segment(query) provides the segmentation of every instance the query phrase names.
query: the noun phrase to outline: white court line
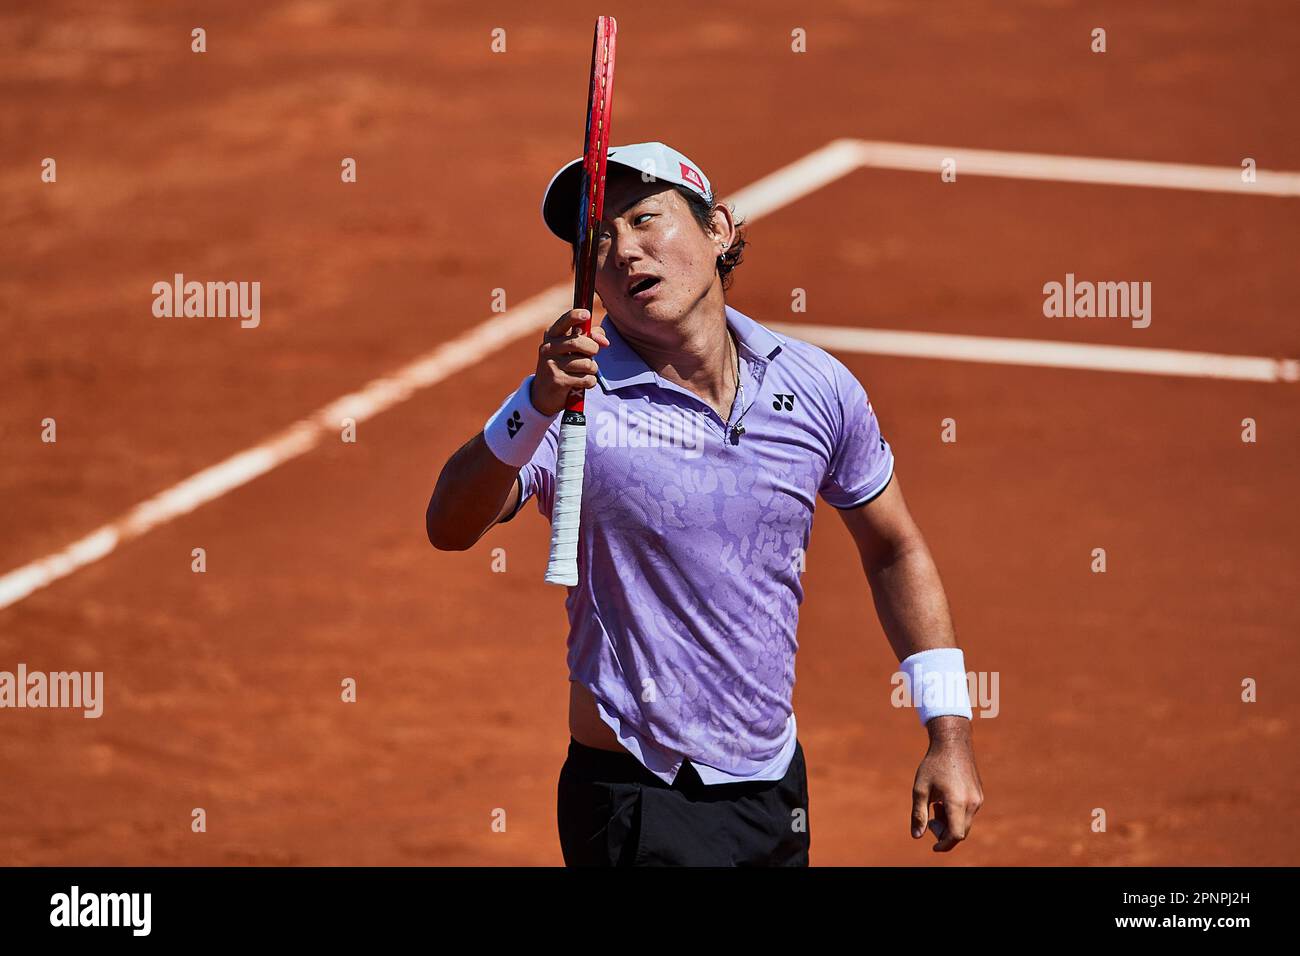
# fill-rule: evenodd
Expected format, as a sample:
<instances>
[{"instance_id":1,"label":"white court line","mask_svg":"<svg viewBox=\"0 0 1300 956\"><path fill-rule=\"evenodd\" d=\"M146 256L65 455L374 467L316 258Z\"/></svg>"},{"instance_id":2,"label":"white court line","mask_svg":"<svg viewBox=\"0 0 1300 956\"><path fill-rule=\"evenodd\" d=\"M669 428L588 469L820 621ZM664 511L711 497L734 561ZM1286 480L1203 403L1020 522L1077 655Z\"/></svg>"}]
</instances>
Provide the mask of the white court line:
<instances>
[{"instance_id":1,"label":"white court line","mask_svg":"<svg viewBox=\"0 0 1300 956\"><path fill-rule=\"evenodd\" d=\"M503 315L493 315L468 332L307 416L271 437L185 479L65 547L0 577L0 609L13 605L38 590L112 553L118 546L195 509L312 450L327 437L337 436L343 416L363 421L444 380L450 373L547 324L569 307L572 289L564 282L542 292ZM1300 174L1259 171L1257 184L1240 183L1240 169L1096 159L923 146L840 138L727 197L750 222L790 203L863 166L938 173L943 157L955 157L958 177L967 174L1290 196L1300 194ZM811 326L797 327L805 335Z\"/></svg>"},{"instance_id":2,"label":"white court line","mask_svg":"<svg viewBox=\"0 0 1300 956\"><path fill-rule=\"evenodd\" d=\"M1117 185L1275 196L1300 196L1300 173L1257 169L1255 183L1242 182L1242 168L1093 158L908 144L850 139L830 143L841 148L848 158L855 155L859 166L932 173L937 179L944 159L953 157L958 183L964 174L1049 181Z\"/></svg>"},{"instance_id":3,"label":"white court line","mask_svg":"<svg viewBox=\"0 0 1300 956\"><path fill-rule=\"evenodd\" d=\"M1300 363L1296 360L1126 346L1109 346L1053 341L785 323L768 323L769 328L832 350L881 355L1062 368L1266 382L1300 382Z\"/></svg>"},{"instance_id":4,"label":"white court line","mask_svg":"<svg viewBox=\"0 0 1300 956\"><path fill-rule=\"evenodd\" d=\"M436 384L458 369L477 362L496 349L553 321L570 306L572 291L557 285L502 315L496 315L465 334L384 377L375 379L358 391L341 397L264 441L188 477L57 552L5 574L0 580L0 608L8 607L41 588L113 552L118 545L189 512L315 448L327 436L339 436L343 418L350 417L360 423L401 402L420 389Z\"/></svg>"}]
</instances>

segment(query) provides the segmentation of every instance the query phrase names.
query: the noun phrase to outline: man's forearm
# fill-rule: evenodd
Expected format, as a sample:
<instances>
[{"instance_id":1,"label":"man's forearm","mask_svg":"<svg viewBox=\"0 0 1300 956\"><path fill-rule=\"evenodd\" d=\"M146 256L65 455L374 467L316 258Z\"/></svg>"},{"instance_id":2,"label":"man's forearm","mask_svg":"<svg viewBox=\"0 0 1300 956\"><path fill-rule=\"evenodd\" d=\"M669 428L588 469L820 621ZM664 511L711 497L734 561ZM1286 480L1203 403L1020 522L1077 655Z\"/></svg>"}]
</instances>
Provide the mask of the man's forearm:
<instances>
[{"instance_id":1,"label":"man's forearm","mask_svg":"<svg viewBox=\"0 0 1300 956\"><path fill-rule=\"evenodd\" d=\"M924 543L901 551L889 563L866 571L877 613L890 644L900 661L917 652L934 648L957 646L948 603L935 565ZM932 718L925 725L933 746L970 741L971 721L962 716L945 715Z\"/></svg>"},{"instance_id":2,"label":"man's forearm","mask_svg":"<svg viewBox=\"0 0 1300 956\"><path fill-rule=\"evenodd\" d=\"M956 640L947 599L936 567L924 542L919 542L899 549L878 566L865 569L879 619L892 648L900 661L919 651L943 647L956 647Z\"/></svg>"},{"instance_id":3,"label":"man's forearm","mask_svg":"<svg viewBox=\"0 0 1300 956\"><path fill-rule=\"evenodd\" d=\"M519 470L496 459L487 446L480 432L458 450L443 468L426 512L426 529L431 543L443 550L463 550L474 544L493 523L512 490Z\"/></svg>"}]
</instances>

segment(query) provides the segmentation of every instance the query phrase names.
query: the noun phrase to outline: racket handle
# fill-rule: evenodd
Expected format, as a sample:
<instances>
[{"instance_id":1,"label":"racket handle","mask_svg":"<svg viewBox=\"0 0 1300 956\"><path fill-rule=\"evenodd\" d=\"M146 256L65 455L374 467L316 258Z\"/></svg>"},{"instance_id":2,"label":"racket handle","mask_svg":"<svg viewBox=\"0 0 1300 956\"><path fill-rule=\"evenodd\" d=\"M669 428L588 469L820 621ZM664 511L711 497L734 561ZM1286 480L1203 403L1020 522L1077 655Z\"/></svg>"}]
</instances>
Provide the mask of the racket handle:
<instances>
[{"instance_id":1,"label":"racket handle","mask_svg":"<svg viewBox=\"0 0 1300 956\"><path fill-rule=\"evenodd\" d=\"M549 561L545 577L545 582L574 587L578 582L577 549L581 509L586 442L585 416L581 413L566 411L562 420L559 438L555 490L552 511L552 536Z\"/></svg>"}]
</instances>

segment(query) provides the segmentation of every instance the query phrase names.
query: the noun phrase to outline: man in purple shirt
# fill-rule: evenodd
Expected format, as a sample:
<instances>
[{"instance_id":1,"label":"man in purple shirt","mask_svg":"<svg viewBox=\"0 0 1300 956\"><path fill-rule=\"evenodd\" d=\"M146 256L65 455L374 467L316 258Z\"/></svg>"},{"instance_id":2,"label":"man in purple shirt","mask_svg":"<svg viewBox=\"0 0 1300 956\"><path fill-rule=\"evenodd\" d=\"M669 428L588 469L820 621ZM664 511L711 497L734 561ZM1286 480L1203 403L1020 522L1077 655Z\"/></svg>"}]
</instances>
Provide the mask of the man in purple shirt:
<instances>
[{"instance_id":1,"label":"man in purple shirt","mask_svg":"<svg viewBox=\"0 0 1300 956\"><path fill-rule=\"evenodd\" d=\"M792 708L800 579L817 495L839 510L859 549L883 628L909 680L931 743L913 785L911 832L918 839L930 823L944 852L965 838L983 795L972 751L965 669L936 568L902 498L891 452L862 385L837 359L811 344L774 333L724 302L724 292L744 250L744 232L697 165L663 143L611 147L595 285L608 314L589 336L580 334L581 310L563 314L544 336L536 367L478 434L453 455L440 475L425 518L431 543L445 551L469 548L495 523L510 520L530 497L549 520L554 497L559 415L571 390L586 389L587 445L578 553L579 583L568 591L571 744L558 787L558 821L564 858L569 865L807 865L810 841L806 771ZM574 244L578 162L555 174L543 200L543 216L554 233Z\"/></svg>"}]
</instances>

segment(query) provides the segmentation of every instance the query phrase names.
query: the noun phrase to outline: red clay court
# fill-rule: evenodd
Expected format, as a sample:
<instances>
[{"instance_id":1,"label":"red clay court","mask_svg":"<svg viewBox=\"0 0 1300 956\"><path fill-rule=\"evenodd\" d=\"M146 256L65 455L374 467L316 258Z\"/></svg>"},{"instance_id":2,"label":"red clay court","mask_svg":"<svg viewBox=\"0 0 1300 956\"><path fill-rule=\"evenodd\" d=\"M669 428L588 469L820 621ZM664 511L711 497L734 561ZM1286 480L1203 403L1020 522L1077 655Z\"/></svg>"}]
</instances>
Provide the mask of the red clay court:
<instances>
[{"instance_id":1,"label":"red clay court","mask_svg":"<svg viewBox=\"0 0 1300 956\"><path fill-rule=\"evenodd\" d=\"M591 22L601 12L620 20L615 143L663 139L695 158L753 225L729 303L795 336L835 330L833 350L864 383L897 456L899 478L942 572L969 668L999 674L999 712L974 726L986 801L964 846L942 858L908 837L909 788L926 739L913 714L888 704L894 666L849 536L829 507L819 508L805 577L795 707L809 768L814 865L1287 865L1300 858L1296 733L1300 425L1294 285L1300 237L1300 131L1295 122L1300 15L1292 4L832 3L813 11L769 3L459 7L305 1L220 4L17 3L0 15L0 175L2 179L0 669L104 671L105 715L26 708L0 711L0 864L559 864L554 788L568 740L563 592L541 583L549 534L534 508L463 555L433 551L422 518L437 470L530 369L541 329L566 308L570 256L537 215L547 177L576 153ZM261 321L154 317L152 285L174 276L262 283ZM1065 278L1151 282L1152 323L1043 316L1043 285ZM957 181L944 183L934 158L955 157ZM207 30L207 53L190 52L192 28ZM358 420L354 444L338 437L343 416ZM207 810L207 833L190 832L193 808ZM357 182L340 182L343 158L357 160ZM1239 177L1246 157L1259 169L1254 189ZM346 677L357 680L357 703L339 701ZM1107 52L1091 52L1093 28L1106 29ZM1106 549L1107 573L1092 573L1093 549ZM193 548L206 550L207 572L191 572ZM1092 167L1093 157L1152 165Z\"/></svg>"}]
</instances>

